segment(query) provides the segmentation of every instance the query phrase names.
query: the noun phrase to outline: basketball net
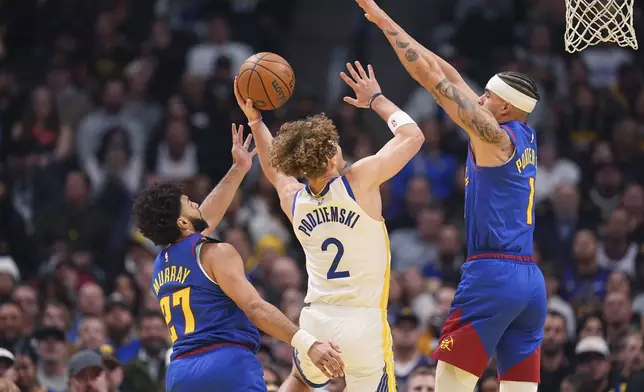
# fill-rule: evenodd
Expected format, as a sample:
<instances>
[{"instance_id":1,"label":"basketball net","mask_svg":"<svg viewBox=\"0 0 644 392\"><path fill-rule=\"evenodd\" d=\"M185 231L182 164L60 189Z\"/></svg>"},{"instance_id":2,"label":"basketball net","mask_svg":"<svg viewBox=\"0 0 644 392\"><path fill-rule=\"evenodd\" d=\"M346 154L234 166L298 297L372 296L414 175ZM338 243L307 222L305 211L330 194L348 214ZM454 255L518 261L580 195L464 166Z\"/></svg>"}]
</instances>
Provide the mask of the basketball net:
<instances>
[{"instance_id":1,"label":"basketball net","mask_svg":"<svg viewBox=\"0 0 644 392\"><path fill-rule=\"evenodd\" d=\"M566 17L565 48L567 52L572 53L583 50L588 47L597 44L611 42L623 47L630 47L637 50L638 45L633 24L633 8L634 0L566 0Z\"/></svg>"}]
</instances>

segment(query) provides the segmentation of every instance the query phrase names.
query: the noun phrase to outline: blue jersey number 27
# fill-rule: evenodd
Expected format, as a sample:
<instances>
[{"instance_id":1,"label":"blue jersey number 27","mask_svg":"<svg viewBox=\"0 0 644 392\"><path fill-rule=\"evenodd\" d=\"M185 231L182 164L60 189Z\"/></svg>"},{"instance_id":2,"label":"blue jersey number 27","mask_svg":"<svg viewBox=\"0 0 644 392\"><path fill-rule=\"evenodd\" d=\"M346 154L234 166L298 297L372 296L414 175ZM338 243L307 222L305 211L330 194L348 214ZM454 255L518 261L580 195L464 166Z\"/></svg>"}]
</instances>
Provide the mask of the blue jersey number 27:
<instances>
[{"instance_id":1,"label":"blue jersey number 27","mask_svg":"<svg viewBox=\"0 0 644 392\"><path fill-rule=\"evenodd\" d=\"M329 246L329 245L333 245L337 248L337 252L327 273L327 279L331 280L334 279L346 278L350 276L349 271L337 271L338 266L343 256L344 252L344 247L338 239L332 237L327 239L322 243L321 250L326 252Z\"/></svg>"}]
</instances>

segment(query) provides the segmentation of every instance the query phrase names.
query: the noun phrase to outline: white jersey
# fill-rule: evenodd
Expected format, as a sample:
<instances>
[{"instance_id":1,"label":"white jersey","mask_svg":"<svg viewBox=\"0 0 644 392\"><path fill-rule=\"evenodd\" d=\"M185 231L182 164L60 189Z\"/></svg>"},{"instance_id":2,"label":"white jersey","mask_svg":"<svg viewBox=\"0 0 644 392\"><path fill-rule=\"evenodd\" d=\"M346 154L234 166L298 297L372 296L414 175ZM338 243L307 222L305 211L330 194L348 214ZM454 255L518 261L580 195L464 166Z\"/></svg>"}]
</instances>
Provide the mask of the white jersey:
<instances>
[{"instance_id":1,"label":"white jersey","mask_svg":"<svg viewBox=\"0 0 644 392\"><path fill-rule=\"evenodd\" d=\"M353 307L386 308L388 297L390 273L390 253L389 240L384 221L371 218L357 203L346 177L342 176L330 181L319 195L313 195L308 187L297 192L293 202L293 224L295 233L305 252L308 277L308 288L305 302Z\"/></svg>"}]
</instances>

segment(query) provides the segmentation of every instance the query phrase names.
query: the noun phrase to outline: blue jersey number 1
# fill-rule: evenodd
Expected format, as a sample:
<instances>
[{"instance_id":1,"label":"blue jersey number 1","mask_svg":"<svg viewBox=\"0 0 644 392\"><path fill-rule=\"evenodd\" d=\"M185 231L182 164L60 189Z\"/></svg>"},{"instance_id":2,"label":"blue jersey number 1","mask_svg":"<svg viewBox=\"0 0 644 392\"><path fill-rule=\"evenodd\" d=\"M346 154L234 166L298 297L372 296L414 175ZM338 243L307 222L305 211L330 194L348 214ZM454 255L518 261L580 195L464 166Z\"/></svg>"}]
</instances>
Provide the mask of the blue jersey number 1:
<instances>
[{"instance_id":1,"label":"blue jersey number 1","mask_svg":"<svg viewBox=\"0 0 644 392\"><path fill-rule=\"evenodd\" d=\"M341 260L344 253L344 248L342 244L338 239L332 237L327 239L322 243L321 250L326 252L329 246L330 245L335 245L337 249L337 252L329 269L327 273L327 279L331 280L334 279L346 278L350 276L349 271L337 271L338 266Z\"/></svg>"}]
</instances>

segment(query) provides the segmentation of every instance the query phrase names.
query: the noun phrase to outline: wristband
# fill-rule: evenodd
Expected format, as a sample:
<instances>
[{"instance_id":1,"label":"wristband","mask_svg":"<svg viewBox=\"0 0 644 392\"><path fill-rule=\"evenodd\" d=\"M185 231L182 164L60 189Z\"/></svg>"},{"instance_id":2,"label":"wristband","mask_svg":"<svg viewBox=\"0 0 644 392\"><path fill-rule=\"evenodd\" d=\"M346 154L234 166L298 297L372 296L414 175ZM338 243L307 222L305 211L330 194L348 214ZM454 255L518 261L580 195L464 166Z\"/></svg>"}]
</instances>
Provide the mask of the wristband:
<instances>
[{"instance_id":1,"label":"wristband","mask_svg":"<svg viewBox=\"0 0 644 392\"><path fill-rule=\"evenodd\" d=\"M389 127L391 131L395 134L396 130L401 127L405 125L412 124L416 124L416 122L406 113L400 110L399 110L390 115L387 121Z\"/></svg>"},{"instance_id":2,"label":"wristband","mask_svg":"<svg viewBox=\"0 0 644 392\"><path fill-rule=\"evenodd\" d=\"M313 345L317 342L316 338L304 330L303 329L299 329L292 338L291 342L291 346L295 348L300 352L304 354L308 354L308 352Z\"/></svg>"},{"instance_id":3,"label":"wristband","mask_svg":"<svg viewBox=\"0 0 644 392\"><path fill-rule=\"evenodd\" d=\"M368 103L369 108L371 108L373 101L378 97L383 95L383 93L382 92L378 92L371 96L371 97L368 102Z\"/></svg>"},{"instance_id":4,"label":"wristband","mask_svg":"<svg viewBox=\"0 0 644 392\"><path fill-rule=\"evenodd\" d=\"M262 121L262 117L260 115L260 117L256 119L249 122L248 121L248 126L251 127L254 125L255 125L261 122Z\"/></svg>"}]
</instances>

